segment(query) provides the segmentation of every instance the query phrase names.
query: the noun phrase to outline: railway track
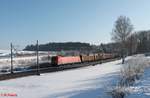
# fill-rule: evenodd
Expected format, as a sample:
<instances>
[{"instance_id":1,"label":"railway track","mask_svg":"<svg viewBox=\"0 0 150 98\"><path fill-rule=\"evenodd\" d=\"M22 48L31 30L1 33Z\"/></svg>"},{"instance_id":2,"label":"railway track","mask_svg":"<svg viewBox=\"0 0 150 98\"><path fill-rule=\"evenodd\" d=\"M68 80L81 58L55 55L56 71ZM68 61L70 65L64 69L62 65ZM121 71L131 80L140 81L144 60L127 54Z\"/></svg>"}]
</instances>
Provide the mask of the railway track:
<instances>
[{"instance_id":1,"label":"railway track","mask_svg":"<svg viewBox=\"0 0 150 98\"><path fill-rule=\"evenodd\" d=\"M55 72L65 70L77 68L84 67L92 65L94 66L95 65L108 62L117 60L120 58L116 58L114 59L110 59L98 61L91 62L87 62L78 64L73 64L65 65L57 67L54 67L50 65L47 65L50 63L46 63L43 65L48 67L45 68L41 68L40 66L39 73L44 73ZM25 71L15 72L11 74L11 73L4 74L0 74L0 81L3 80L13 79L27 76L38 75L38 70L36 69L30 69L32 70ZM36 67L35 65L34 67Z\"/></svg>"}]
</instances>

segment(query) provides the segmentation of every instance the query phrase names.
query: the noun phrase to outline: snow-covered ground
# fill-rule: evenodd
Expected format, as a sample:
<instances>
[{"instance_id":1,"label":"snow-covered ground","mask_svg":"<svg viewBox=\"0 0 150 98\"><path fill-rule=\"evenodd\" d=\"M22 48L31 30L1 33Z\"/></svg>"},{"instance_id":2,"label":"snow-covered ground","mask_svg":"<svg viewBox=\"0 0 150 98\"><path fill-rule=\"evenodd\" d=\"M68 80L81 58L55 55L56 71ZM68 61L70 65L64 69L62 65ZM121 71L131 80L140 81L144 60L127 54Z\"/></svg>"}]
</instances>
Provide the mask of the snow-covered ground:
<instances>
[{"instance_id":1,"label":"snow-covered ground","mask_svg":"<svg viewBox=\"0 0 150 98\"><path fill-rule=\"evenodd\" d=\"M29 67L36 64L37 60L37 56L25 56L21 57L14 57L13 60L13 66L14 70L15 70L19 68L19 71L24 70L25 70ZM0 74L1 74L5 73L10 72L11 59L9 58L1 58L0 61ZM44 54L46 55L40 55L39 58L39 63L50 62L50 60L48 56L49 55Z\"/></svg>"},{"instance_id":2,"label":"snow-covered ground","mask_svg":"<svg viewBox=\"0 0 150 98\"><path fill-rule=\"evenodd\" d=\"M0 48L0 57L8 57L10 53L10 51L6 50L1 50Z\"/></svg>"},{"instance_id":3,"label":"snow-covered ground","mask_svg":"<svg viewBox=\"0 0 150 98\"><path fill-rule=\"evenodd\" d=\"M27 67L31 65L34 65L35 64L37 60L36 53L35 51L16 51L18 52L14 52L13 63L13 67L16 68L20 67L24 68L22 67ZM0 71L5 71L3 70L8 71L10 70L11 61L10 56L10 51L8 50L0 50ZM54 52L45 52L39 51L39 62L41 63L46 62L50 62L50 58L49 60L48 56L53 56L57 54Z\"/></svg>"},{"instance_id":4,"label":"snow-covered ground","mask_svg":"<svg viewBox=\"0 0 150 98\"><path fill-rule=\"evenodd\" d=\"M110 62L102 64L99 64L95 66L92 66L75 69L50 73L43 74L40 76L32 76L15 79L10 80L0 81L0 98L4 98L3 94L16 94L18 98L111 98L111 96L107 93L112 87L113 86L119 82L120 76L120 68L122 68L121 60L117 60L117 61ZM150 69L148 68L144 71L144 76L139 80L135 82L134 86L129 87L130 94L125 97L126 98L149 98L150 96ZM126 59L130 59L138 57L145 59L144 55L139 55L135 56L129 57ZM13 98L8 96L5 98ZM145 57L148 59L150 59L149 57Z\"/></svg>"},{"instance_id":5,"label":"snow-covered ground","mask_svg":"<svg viewBox=\"0 0 150 98\"><path fill-rule=\"evenodd\" d=\"M115 84L118 79L118 74L120 70L120 65L121 61L119 59L118 61L108 62L110 63L98 64L100 65L86 67L75 69L64 71L57 72L53 73L42 74L41 76L32 76L21 78L9 80L1 81L0 84L0 95L2 92L2 94L6 93L6 94L10 93L17 94L17 98L112 98L106 94L106 89L110 89L108 88L113 84ZM0 98L4 98L4 96L0 96ZM13 98L11 97L6 97L9 98Z\"/></svg>"},{"instance_id":6,"label":"snow-covered ground","mask_svg":"<svg viewBox=\"0 0 150 98\"><path fill-rule=\"evenodd\" d=\"M18 66L30 65L36 63L37 57L38 56L28 56L24 57L14 57L13 60L13 65L17 67ZM0 59L0 68L6 67L10 66L11 60L10 58L2 58L4 59ZM43 60L44 61L43 57L44 58L45 56L45 61L48 61L48 55L41 55L40 57L39 55L39 60L42 61Z\"/></svg>"},{"instance_id":7,"label":"snow-covered ground","mask_svg":"<svg viewBox=\"0 0 150 98\"><path fill-rule=\"evenodd\" d=\"M23 55L35 55L36 53L36 51L25 51L20 50L16 51L13 51L13 54L16 55L16 54ZM0 48L0 58L2 58L3 56L3 58L11 56L10 55L10 50L1 50ZM39 51L39 54L47 54L50 53L48 52L44 51L46 52L42 51ZM55 54L55 52L50 52L52 54Z\"/></svg>"},{"instance_id":8,"label":"snow-covered ground","mask_svg":"<svg viewBox=\"0 0 150 98\"><path fill-rule=\"evenodd\" d=\"M143 76L140 80L135 83L135 85L130 88L131 90L130 94L126 97L129 98L150 98L150 69L146 69Z\"/></svg>"},{"instance_id":9,"label":"snow-covered ground","mask_svg":"<svg viewBox=\"0 0 150 98\"><path fill-rule=\"evenodd\" d=\"M150 98L150 58L149 56L141 55L137 55L130 58L130 64L132 64L132 66L137 66L141 65L139 66L145 66L143 67L144 69L143 75L139 78L141 79L135 81L135 82L132 86L126 87L127 89L127 94L125 98ZM141 68L142 70L142 67Z\"/></svg>"}]
</instances>

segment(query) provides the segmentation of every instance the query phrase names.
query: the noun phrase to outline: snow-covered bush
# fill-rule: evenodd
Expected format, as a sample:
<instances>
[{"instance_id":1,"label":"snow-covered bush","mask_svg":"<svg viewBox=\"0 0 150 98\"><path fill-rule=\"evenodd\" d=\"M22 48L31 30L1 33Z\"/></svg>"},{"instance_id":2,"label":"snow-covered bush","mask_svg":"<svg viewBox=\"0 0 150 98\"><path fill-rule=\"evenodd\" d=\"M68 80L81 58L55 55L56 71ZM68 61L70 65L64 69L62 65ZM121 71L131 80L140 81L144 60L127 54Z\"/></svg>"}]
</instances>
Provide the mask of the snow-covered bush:
<instances>
[{"instance_id":1,"label":"snow-covered bush","mask_svg":"<svg viewBox=\"0 0 150 98\"><path fill-rule=\"evenodd\" d=\"M120 73L121 73L121 76L120 85L125 86L129 86L134 84L135 80L137 80L143 75L145 67L149 66L148 65L148 61L147 58L143 57L135 57L133 58L132 58L126 61L126 62L123 66Z\"/></svg>"},{"instance_id":2,"label":"snow-covered bush","mask_svg":"<svg viewBox=\"0 0 150 98\"><path fill-rule=\"evenodd\" d=\"M130 91L128 89L130 86L134 84L136 80L141 79L139 78L143 75L145 68L149 67L150 63L148 59L146 57L142 56L137 56L136 58L136 56L132 58L127 60L123 66L120 71L120 79L116 86L112 87L111 91L110 89L108 93L110 95L111 95L112 98L124 98Z\"/></svg>"}]
</instances>

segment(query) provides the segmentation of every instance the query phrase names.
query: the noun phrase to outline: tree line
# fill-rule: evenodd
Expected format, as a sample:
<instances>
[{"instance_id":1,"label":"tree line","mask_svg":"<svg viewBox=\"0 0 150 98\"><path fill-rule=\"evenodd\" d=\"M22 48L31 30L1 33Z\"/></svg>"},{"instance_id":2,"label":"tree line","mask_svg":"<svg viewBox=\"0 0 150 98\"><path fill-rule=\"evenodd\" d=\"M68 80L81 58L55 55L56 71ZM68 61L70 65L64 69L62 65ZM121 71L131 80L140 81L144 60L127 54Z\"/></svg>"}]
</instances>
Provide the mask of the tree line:
<instances>
[{"instance_id":1,"label":"tree line","mask_svg":"<svg viewBox=\"0 0 150 98\"><path fill-rule=\"evenodd\" d=\"M70 50L85 51L89 51L93 48L92 47L89 43L73 42L66 42L62 43L64 42L61 43L57 42L59 43L55 42L51 42L53 43L41 44L39 46L39 51L60 51L65 50L66 51ZM24 50L32 51L36 51L36 47L37 49L36 45L27 45Z\"/></svg>"},{"instance_id":2,"label":"tree line","mask_svg":"<svg viewBox=\"0 0 150 98\"><path fill-rule=\"evenodd\" d=\"M126 49L126 55L130 55L140 53L145 53L150 52L150 30L144 31L145 30L141 31L134 32L128 37L126 42L126 46L125 51ZM115 52L120 53L121 51L121 47L119 42L114 42L106 44L101 44L99 47L101 48L98 48L105 52L111 53Z\"/></svg>"},{"instance_id":3,"label":"tree line","mask_svg":"<svg viewBox=\"0 0 150 98\"><path fill-rule=\"evenodd\" d=\"M121 47L119 42L114 42L106 44L95 45L91 45L88 43L73 42L69 42L59 43L54 42L50 43L44 44L39 45L39 50L42 51L57 51L68 50L85 51L103 52L108 53L117 53L121 54ZM146 31L140 31L132 33L127 39L126 44L126 55L130 55L138 53L141 53L150 52L150 30ZM25 50L32 51L36 51L36 45L35 45L31 44L33 45L28 45L23 49Z\"/></svg>"}]
</instances>

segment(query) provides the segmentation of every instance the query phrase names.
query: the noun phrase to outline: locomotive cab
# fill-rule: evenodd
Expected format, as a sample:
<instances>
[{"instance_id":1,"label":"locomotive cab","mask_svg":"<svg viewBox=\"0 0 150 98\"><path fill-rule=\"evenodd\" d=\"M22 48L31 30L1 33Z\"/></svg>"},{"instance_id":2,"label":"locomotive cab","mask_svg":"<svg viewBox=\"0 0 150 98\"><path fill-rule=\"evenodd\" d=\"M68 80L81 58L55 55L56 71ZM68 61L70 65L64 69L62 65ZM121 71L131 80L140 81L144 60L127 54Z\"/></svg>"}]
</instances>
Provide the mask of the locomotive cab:
<instances>
[{"instance_id":1,"label":"locomotive cab","mask_svg":"<svg viewBox=\"0 0 150 98\"><path fill-rule=\"evenodd\" d=\"M53 56L51 59L51 63L53 66L57 66L58 60L58 56Z\"/></svg>"}]
</instances>

